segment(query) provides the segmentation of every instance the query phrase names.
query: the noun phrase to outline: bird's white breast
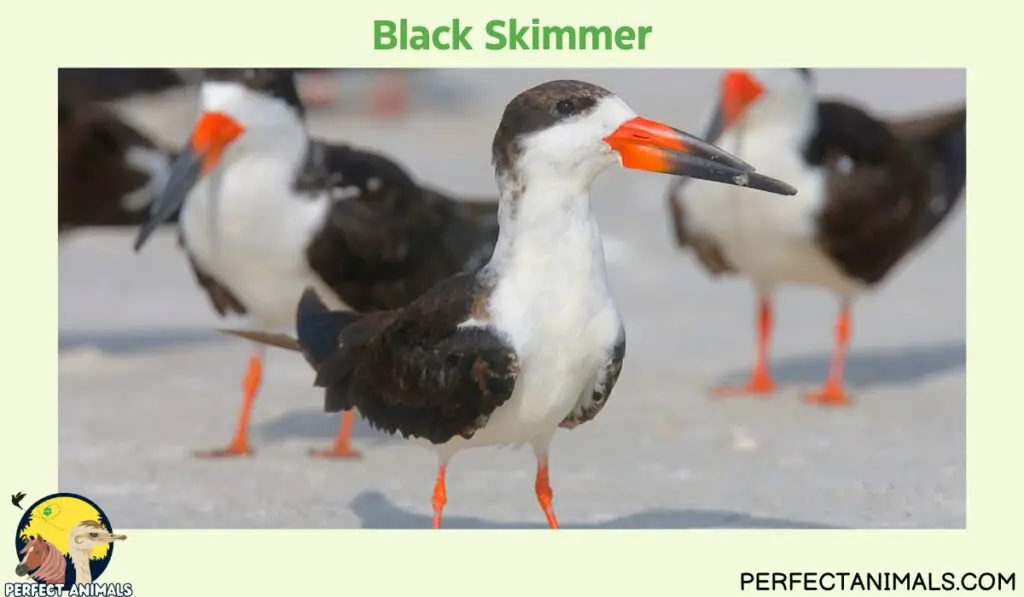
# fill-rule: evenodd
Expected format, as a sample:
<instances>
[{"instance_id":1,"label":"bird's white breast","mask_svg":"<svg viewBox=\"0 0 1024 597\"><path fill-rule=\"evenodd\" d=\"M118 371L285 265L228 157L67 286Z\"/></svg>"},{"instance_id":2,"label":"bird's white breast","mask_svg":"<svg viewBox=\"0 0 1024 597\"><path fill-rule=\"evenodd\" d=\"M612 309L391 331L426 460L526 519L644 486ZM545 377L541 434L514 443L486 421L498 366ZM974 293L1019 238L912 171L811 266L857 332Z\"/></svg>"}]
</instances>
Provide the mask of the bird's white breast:
<instances>
[{"instance_id":1,"label":"bird's white breast","mask_svg":"<svg viewBox=\"0 0 1024 597\"><path fill-rule=\"evenodd\" d=\"M570 412L582 394L590 391L598 373L619 335L621 320L607 289L603 252L596 223L591 220L584 224L567 226L557 232L557 238L546 236L556 232L552 229L522 230L516 239L515 257L507 263L489 301L490 324L509 339L520 358L520 372L512 398L494 413L486 426L468 441L469 445L518 444L527 442L544 433L552 433Z\"/></svg>"},{"instance_id":2,"label":"bird's white breast","mask_svg":"<svg viewBox=\"0 0 1024 597\"><path fill-rule=\"evenodd\" d=\"M847 292L856 287L856 283L846 278L820 249L816 241L817 220L826 199L825 170L808 166L793 147L792 132L785 125L763 125L756 131L748 131L741 138L730 132L723 136L718 145L756 167L759 172L791 184L799 190L794 196L774 195L752 189L689 179L681 192L688 229L710 237L720 246L729 262L766 289L781 283L801 283L821 285L839 292Z\"/></svg>"},{"instance_id":3,"label":"bird's white breast","mask_svg":"<svg viewBox=\"0 0 1024 597\"><path fill-rule=\"evenodd\" d=\"M254 322L261 328L292 327L297 303L305 287L320 285L319 279L309 268L305 253L311 238L323 225L329 205L327 197L309 198L295 196L290 186L293 174L292 165L272 154L241 157L208 176L193 188L182 210L181 226L187 247L202 268L237 295L249 310Z\"/></svg>"}]
</instances>

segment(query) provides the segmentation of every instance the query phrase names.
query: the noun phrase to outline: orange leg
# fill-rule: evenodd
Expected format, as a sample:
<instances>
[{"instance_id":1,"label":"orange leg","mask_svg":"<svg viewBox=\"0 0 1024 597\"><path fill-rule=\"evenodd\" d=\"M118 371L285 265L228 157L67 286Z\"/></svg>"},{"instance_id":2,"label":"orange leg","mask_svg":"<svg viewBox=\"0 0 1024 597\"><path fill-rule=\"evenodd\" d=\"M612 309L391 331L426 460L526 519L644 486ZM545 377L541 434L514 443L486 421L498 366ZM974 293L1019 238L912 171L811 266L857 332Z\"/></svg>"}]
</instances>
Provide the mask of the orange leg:
<instances>
[{"instance_id":1,"label":"orange leg","mask_svg":"<svg viewBox=\"0 0 1024 597\"><path fill-rule=\"evenodd\" d=\"M758 330L756 363L750 379L744 386L731 386L715 388L712 392L714 396L745 395L764 395L773 393L776 389L776 385L769 372L768 359L771 332L773 324L771 302L763 297L760 301L757 325Z\"/></svg>"},{"instance_id":2,"label":"orange leg","mask_svg":"<svg viewBox=\"0 0 1024 597\"><path fill-rule=\"evenodd\" d=\"M438 473L434 489L432 501L434 512L434 529L441 529L442 511L447 501L445 481L446 469L446 464L441 464L438 469Z\"/></svg>"},{"instance_id":3,"label":"orange leg","mask_svg":"<svg viewBox=\"0 0 1024 597\"><path fill-rule=\"evenodd\" d=\"M357 459L361 457L360 453L352 449L350 445L350 439L351 431L354 420L354 414L352 410L348 410L343 413L340 427L334 445L330 448L319 450L310 450L310 456L316 458L343 459Z\"/></svg>"},{"instance_id":4,"label":"orange leg","mask_svg":"<svg viewBox=\"0 0 1024 597\"><path fill-rule=\"evenodd\" d=\"M843 387L844 369L844 364L851 333L851 321L850 308L844 305L841 309L836 322L836 346L828 377L823 387L819 390L805 396L804 401L813 404L836 405L846 405L850 403L850 399Z\"/></svg>"},{"instance_id":5,"label":"orange leg","mask_svg":"<svg viewBox=\"0 0 1024 597\"><path fill-rule=\"evenodd\" d=\"M243 381L243 402L234 438L226 447L197 453L197 456L205 458L214 458L234 456L247 456L253 453L248 441L248 435L249 421L254 401L260 386L262 377L262 353L256 352L250 358L248 368Z\"/></svg>"},{"instance_id":6,"label":"orange leg","mask_svg":"<svg viewBox=\"0 0 1024 597\"><path fill-rule=\"evenodd\" d=\"M552 507L553 492L549 482L549 475L547 459L542 458L538 460L535 488L538 501L547 519L550 529L558 529L559 526Z\"/></svg>"}]
</instances>

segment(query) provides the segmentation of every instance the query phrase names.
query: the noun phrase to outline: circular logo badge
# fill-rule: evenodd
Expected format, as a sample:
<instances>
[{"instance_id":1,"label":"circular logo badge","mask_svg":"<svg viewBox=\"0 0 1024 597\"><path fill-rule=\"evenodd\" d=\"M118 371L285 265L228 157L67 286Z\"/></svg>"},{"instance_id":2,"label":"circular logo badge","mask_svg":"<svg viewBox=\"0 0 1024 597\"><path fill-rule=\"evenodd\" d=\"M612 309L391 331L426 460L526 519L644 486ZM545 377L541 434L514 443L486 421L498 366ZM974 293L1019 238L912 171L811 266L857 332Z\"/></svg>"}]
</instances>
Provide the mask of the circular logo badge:
<instances>
[{"instance_id":1,"label":"circular logo badge","mask_svg":"<svg viewBox=\"0 0 1024 597\"><path fill-rule=\"evenodd\" d=\"M27 581L29 577L39 583L61 585L67 590L73 585L94 582L103 574L113 555L115 543L127 537L114 532L106 515L96 504L87 498L73 493L56 493L40 499L27 508L19 523L15 536L15 547L17 559L16 574Z\"/></svg>"}]
</instances>

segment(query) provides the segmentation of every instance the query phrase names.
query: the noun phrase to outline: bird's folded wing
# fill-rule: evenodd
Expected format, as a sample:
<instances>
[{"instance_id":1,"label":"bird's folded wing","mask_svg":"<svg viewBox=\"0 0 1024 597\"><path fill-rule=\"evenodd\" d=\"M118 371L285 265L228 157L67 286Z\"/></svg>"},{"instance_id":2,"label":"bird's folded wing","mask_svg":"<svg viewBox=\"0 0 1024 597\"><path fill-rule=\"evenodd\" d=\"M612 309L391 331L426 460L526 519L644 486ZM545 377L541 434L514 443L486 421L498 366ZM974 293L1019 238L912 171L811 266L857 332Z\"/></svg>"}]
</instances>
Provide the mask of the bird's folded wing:
<instances>
[{"instance_id":1,"label":"bird's folded wing","mask_svg":"<svg viewBox=\"0 0 1024 597\"><path fill-rule=\"evenodd\" d=\"M462 274L440 283L407 307L380 321L382 325L373 334L360 328L358 340L349 338L349 329L342 334L342 346L319 370L317 384L327 388L327 407L356 408L374 426L385 430L442 442L457 434L471 434L497 408L512 396L519 370L517 353L499 333L484 325L459 325L474 318L474 309L484 291L471 274Z\"/></svg>"}]
</instances>

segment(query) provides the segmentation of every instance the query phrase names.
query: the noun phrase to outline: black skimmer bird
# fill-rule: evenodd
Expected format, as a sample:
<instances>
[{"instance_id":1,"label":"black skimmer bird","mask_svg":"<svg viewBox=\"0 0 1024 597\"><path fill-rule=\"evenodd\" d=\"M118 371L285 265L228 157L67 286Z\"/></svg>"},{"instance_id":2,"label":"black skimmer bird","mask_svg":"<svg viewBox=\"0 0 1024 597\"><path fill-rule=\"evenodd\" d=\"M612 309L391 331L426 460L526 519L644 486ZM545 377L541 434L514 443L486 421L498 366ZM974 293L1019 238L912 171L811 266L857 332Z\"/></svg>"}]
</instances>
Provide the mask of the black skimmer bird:
<instances>
[{"instance_id":1,"label":"black skimmer bird","mask_svg":"<svg viewBox=\"0 0 1024 597\"><path fill-rule=\"evenodd\" d=\"M843 385L843 366L851 331L851 304L856 296L879 285L900 261L932 233L955 208L966 183L966 106L961 104L947 110L900 121L885 122L852 104L818 98L810 69L765 69L756 71L732 70L724 74L717 111L705 137L794 184L800 194L773 202L763 202L757 194L686 179L675 180L668 193L678 245L690 248L703 268L712 276L741 275L750 279L759 297L756 363L749 381L744 386L716 388L714 394L770 395L777 388L767 364L772 321L771 295L776 286L788 283L818 285L840 296L833 363L823 388L805 397L812 404L846 404L850 401Z\"/></svg>"},{"instance_id":2,"label":"black skimmer bird","mask_svg":"<svg viewBox=\"0 0 1024 597\"><path fill-rule=\"evenodd\" d=\"M784 183L753 172L749 165L687 133L641 118L613 93L585 81L551 81L522 92L507 105L493 141L492 160L500 193L500 234L494 253L485 267L444 280L405 308L362 314L331 311L317 298L315 289L307 290L297 310L297 343L316 369L316 385L325 388L325 409L330 412L355 408L376 428L430 445L438 451L439 467L433 496L434 526L439 528L446 499L445 478L448 461L460 449L498 445L531 445L537 460L535 492L551 528L557 528L548 473L548 448L558 428L571 429L593 419L604 408L621 371L626 348L625 331L608 289L600 231L590 207L589 189L600 173L619 163L626 168L683 175L789 195L796 191Z\"/></svg>"},{"instance_id":3,"label":"black skimmer bird","mask_svg":"<svg viewBox=\"0 0 1024 597\"><path fill-rule=\"evenodd\" d=\"M295 325L295 308L305 288L313 285L334 307L364 311L402 307L438 282L460 271L481 267L490 256L497 237L497 200L458 201L417 183L405 169L384 156L348 146L326 143L309 137L291 69L218 69L208 71L200 87L201 115L186 147L180 154L165 193L154 203L150 221L140 229L136 244L137 251L166 216L180 209L180 238L196 276L218 314L248 316L257 330L271 331ZM207 456L251 455L248 437L249 418L262 377L264 346L257 344L243 381L243 402L235 436L227 447L200 454ZM349 443L353 414L345 413L333 448L312 453L315 457L357 457Z\"/></svg>"},{"instance_id":4,"label":"black skimmer bird","mask_svg":"<svg viewBox=\"0 0 1024 597\"><path fill-rule=\"evenodd\" d=\"M72 99L69 94L58 99L58 189L59 235L78 227L139 226L148 219L148 212L153 200L169 179L174 152L163 147L104 107L89 100ZM176 215L172 212L169 217L172 221Z\"/></svg>"}]
</instances>

